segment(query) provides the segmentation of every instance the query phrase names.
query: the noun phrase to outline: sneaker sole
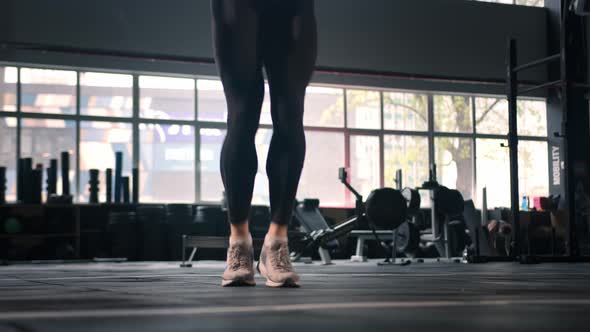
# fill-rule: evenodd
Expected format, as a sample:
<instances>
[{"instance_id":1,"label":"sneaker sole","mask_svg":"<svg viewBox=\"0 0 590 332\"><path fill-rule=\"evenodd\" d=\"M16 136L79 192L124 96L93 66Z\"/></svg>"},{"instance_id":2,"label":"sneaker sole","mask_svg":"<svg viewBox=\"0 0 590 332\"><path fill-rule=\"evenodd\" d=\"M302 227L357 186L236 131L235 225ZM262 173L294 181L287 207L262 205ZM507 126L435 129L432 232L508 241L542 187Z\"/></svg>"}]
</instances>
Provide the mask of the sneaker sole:
<instances>
[{"instance_id":1,"label":"sneaker sole","mask_svg":"<svg viewBox=\"0 0 590 332\"><path fill-rule=\"evenodd\" d=\"M256 286L256 284L254 280L243 279L227 280L223 279L225 280L222 280L222 287L251 287Z\"/></svg>"},{"instance_id":2,"label":"sneaker sole","mask_svg":"<svg viewBox=\"0 0 590 332\"><path fill-rule=\"evenodd\" d=\"M292 279L288 279L281 283L279 282L275 282L269 279L267 279L266 284L267 287L274 288L300 288L300 284Z\"/></svg>"},{"instance_id":3,"label":"sneaker sole","mask_svg":"<svg viewBox=\"0 0 590 332\"><path fill-rule=\"evenodd\" d=\"M265 286L272 288L299 288L301 287L300 283L294 280L289 278L282 282L277 282L273 281L270 279L261 271L260 266L260 262L258 262L256 268L260 275L264 277L266 280Z\"/></svg>"}]
</instances>

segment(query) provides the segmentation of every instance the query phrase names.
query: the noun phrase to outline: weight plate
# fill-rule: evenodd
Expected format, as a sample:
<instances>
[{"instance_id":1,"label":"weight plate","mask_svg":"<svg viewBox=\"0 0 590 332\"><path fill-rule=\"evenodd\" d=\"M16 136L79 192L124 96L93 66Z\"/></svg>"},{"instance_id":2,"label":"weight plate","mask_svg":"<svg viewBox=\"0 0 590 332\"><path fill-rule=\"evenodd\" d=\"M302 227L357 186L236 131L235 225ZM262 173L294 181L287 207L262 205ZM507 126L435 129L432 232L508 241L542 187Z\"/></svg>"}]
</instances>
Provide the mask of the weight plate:
<instances>
[{"instance_id":1,"label":"weight plate","mask_svg":"<svg viewBox=\"0 0 590 332\"><path fill-rule=\"evenodd\" d=\"M396 228L406 220L407 203L400 191L390 188L381 188L371 192L365 204L367 217L370 222L380 229L392 230Z\"/></svg>"}]
</instances>

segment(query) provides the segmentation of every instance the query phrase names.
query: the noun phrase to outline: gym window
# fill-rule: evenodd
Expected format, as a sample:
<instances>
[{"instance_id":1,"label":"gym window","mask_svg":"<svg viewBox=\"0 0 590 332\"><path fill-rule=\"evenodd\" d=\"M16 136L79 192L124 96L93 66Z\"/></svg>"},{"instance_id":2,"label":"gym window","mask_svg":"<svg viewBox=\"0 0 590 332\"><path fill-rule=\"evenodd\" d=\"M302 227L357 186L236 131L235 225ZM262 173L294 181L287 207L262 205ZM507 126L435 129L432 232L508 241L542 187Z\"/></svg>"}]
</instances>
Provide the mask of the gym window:
<instances>
[{"instance_id":1,"label":"gym window","mask_svg":"<svg viewBox=\"0 0 590 332\"><path fill-rule=\"evenodd\" d=\"M0 66L0 137L3 143L0 152L0 165L7 167L8 188L7 199L15 200L16 156L31 156L45 165L62 151L71 152L71 178L73 191L78 202L87 202L88 169L99 168L103 177L105 168L114 166L114 151L124 152L123 171L129 175L133 164L139 164L141 202L198 202L215 203L221 200L223 187L219 173L220 152L225 134L226 105L221 82L216 79L196 77L175 77L82 71L61 69ZM466 198L473 198L478 206L481 188L488 187L488 206L508 206L509 188L508 150L501 145L506 143L508 128L508 108L504 97L354 88L313 84L307 88L305 120L307 154L297 198L319 198L324 207L354 206L354 199L337 179L338 167L349 166L350 182L366 196L375 187L392 186L396 169L403 169L403 186L417 187L427 180L430 163L436 162L438 179L444 185L459 189ZM544 100L518 100L518 111L520 143L519 151L521 195L548 195L547 111ZM272 124L268 86L261 113L261 125L255 138L259 165L253 196L253 204L268 204L268 182L266 176L266 156L272 137Z\"/></svg>"}]
</instances>

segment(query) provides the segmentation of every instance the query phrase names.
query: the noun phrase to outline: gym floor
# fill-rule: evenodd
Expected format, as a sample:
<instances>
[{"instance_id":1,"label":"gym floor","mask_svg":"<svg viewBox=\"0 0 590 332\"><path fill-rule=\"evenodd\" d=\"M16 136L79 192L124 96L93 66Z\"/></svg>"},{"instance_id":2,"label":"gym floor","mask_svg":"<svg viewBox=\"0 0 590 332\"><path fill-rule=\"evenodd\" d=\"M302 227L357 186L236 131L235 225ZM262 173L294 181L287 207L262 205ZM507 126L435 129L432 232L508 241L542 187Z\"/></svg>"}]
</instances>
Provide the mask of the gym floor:
<instances>
[{"instance_id":1,"label":"gym floor","mask_svg":"<svg viewBox=\"0 0 590 332\"><path fill-rule=\"evenodd\" d=\"M507 330L530 331L588 331L590 324L590 265L576 264L521 265L514 263L492 263L477 265L450 263L432 263L379 267L374 263L351 263L337 260L336 265L328 266L297 264L296 268L302 276L303 287L299 289L267 289L262 279L257 278L258 286L254 288L220 288L220 276L224 267L224 262L198 262L191 268L182 269L171 263L105 263L56 265L20 265L0 267L0 331L53 331L76 330L90 331L107 330L130 331L259 330L290 331L373 331L377 330L404 331L496 331Z\"/></svg>"}]
</instances>

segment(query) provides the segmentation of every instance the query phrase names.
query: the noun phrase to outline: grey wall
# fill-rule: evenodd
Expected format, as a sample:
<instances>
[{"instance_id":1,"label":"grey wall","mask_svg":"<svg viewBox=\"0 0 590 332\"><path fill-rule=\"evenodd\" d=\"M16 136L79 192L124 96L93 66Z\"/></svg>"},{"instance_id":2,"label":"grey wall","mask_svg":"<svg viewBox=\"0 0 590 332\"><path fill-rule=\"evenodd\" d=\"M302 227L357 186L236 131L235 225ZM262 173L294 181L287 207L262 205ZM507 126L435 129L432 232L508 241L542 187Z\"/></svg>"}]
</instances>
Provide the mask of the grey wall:
<instances>
[{"instance_id":1,"label":"grey wall","mask_svg":"<svg viewBox=\"0 0 590 332\"><path fill-rule=\"evenodd\" d=\"M319 52L318 65L417 74L459 76L475 78L504 79L505 40L510 36L518 37L522 61L546 56L546 13L544 9L460 0L315 0L319 25ZM69 0L4 0L0 14L0 40L62 45L110 50L150 52L201 57L211 57L209 0L111 0L91 1ZM216 74L213 66L138 62L118 59L31 53L0 50L0 61L10 61L103 68L194 74ZM485 90L479 87L374 79L321 76L316 77L317 81L434 89ZM532 71L522 78L533 80L545 80L545 71Z\"/></svg>"}]
</instances>

